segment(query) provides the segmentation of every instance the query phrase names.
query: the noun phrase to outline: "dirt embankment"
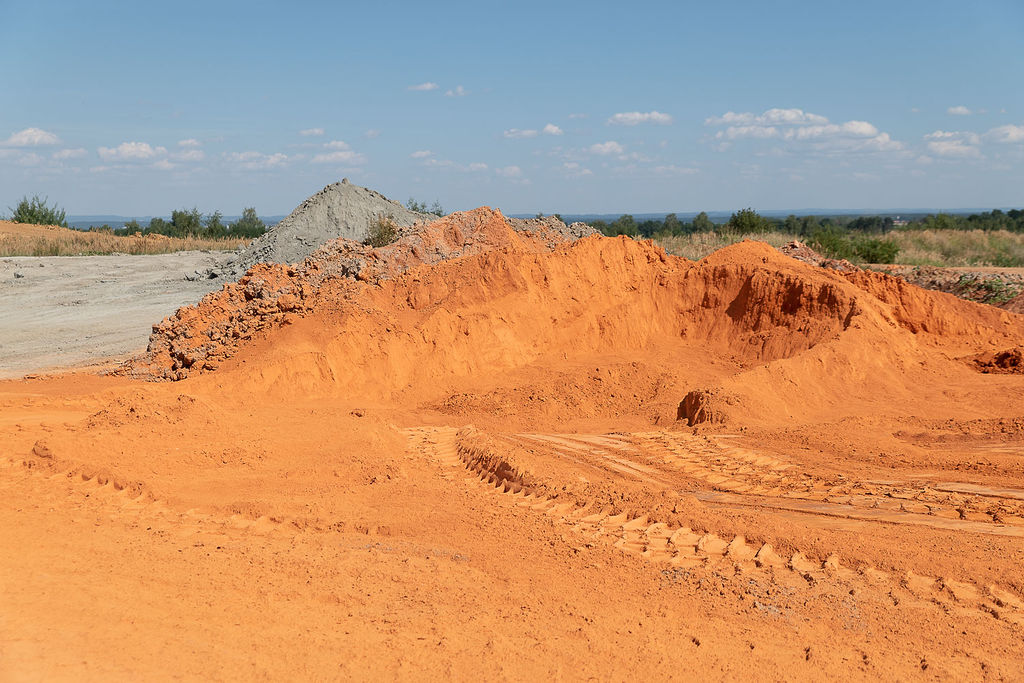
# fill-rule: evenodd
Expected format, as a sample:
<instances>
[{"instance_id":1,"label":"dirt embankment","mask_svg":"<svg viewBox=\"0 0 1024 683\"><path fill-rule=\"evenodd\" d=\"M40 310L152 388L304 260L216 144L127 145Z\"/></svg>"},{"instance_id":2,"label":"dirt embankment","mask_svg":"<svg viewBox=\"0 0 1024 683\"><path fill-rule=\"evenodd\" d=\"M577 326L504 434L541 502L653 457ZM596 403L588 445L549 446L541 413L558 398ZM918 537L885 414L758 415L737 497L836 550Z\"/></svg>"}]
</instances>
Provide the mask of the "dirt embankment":
<instances>
[{"instance_id":1,"label":"dirt embankment","mask_svg":"<svg viewBox=\"0 0 1024 683\"><path fill-rule=\"evenodd\" d=\"M343 239L328 244L299 266L258 266L240 281L173 315L154 329L148 365L135 365L134 371L174 379L217 368L248 347L260 355L241 380L252 390L327 392L361 390L385 399L409 390L452 411L469 410L500 398L460 398L459 386L470 378L602 353L643 355L647 349L671 348L673 353L727 359L732 372L711 364L682 373L635 375L636 387L620 387L624 402L659 385L644 411L660 420L727 421L740 416L751 422L840 414L874 401L879 391L906 397L942 380L936 375L969 371L965 363L950 360L1003 350L1024 334L1024 318L908 285L905 281L877 273L823 269L795 261L758 242L745 242L719 251L698 263L667 255L650 243L595 237L568 243L558 230L515 231L500 213L486 208L451 216L409 232L395 244L375 250ZM537 391L554 391L549 407L570 414L573 403L610 411L622 407L585 398L600 393L596 378L562 377L555 386L533 385ZM285 325L287 333L267 337L267 331Z\"/></svg>"},{"instance_id":2,"label":"dirt embankment","mask_svg":"<svg viewBox=\"0 0 1024 683\"><path fill-rule=\"evenodd\" d=\"M566 226L555 218L509 221L497 211L485 208L473 212L459 213L430 222L401 227L396 242L377 248L349 239L330 240L299 264L255 264L238 282L225 285L222 290L209 294L195 307L185 307L154 327L146 361L130 363L129 373L153 373L162 378L181 379L194 371L211 370L233 353L235 348L261 331L286 323L321 306L332 308L356 294L362 282L376 285L411 269L451 259L503 249L532 252L548 250L593 230L582 224Z\"/></svg>"}]
</instances>

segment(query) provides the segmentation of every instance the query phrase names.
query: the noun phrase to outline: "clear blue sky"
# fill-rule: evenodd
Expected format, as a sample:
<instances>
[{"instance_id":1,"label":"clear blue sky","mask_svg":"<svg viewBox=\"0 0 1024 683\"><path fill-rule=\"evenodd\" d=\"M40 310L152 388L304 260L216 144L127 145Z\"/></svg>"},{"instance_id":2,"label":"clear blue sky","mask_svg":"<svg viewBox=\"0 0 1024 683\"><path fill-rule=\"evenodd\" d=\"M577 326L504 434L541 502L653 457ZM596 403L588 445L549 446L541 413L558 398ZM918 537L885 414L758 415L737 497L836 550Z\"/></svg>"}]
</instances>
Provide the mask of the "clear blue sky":
<instances>
[{"instance_id":1,"label":"clear blue sky","mask_svg":"<svg viewBox=\"0 0 1024 683\"><path fill-rule=\"evenodd\" d=\"M315 190L344 176L403 201L411 196L455 210L489 204L510 212L626 212L804 208L986 207L1024 206L1024 4L1016 0L965 2L484 2L64 2L0 0L0 212L26 194L48 195L73 214L157 215L187 205L234 214L251 205L264 215L286 213Z\"/></svg>"}]
</instances>

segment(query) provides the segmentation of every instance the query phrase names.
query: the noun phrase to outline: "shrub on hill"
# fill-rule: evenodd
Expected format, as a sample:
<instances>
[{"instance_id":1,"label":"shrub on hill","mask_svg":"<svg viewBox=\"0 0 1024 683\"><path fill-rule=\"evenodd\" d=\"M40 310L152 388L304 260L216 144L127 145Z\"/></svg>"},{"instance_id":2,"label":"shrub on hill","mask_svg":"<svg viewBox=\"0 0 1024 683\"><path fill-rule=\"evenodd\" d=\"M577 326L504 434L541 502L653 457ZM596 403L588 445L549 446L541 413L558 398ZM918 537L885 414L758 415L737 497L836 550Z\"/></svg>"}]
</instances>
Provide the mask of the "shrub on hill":
<instances>
[{"instance_id":1,"label":"shrub on hill","mask_svg":"<svg viewBox=\"0 0 1024 683\"><path fill-rule=\"evenodd\" d=\"M21 223L43 225L54 225L67 227L65 211L56 205L50 206L47 199L41 199L37 194L30 199L26 196L18 203L17 207L11 208L12 215L11 220L16 223Z\"/></svg>"}]
</instances>

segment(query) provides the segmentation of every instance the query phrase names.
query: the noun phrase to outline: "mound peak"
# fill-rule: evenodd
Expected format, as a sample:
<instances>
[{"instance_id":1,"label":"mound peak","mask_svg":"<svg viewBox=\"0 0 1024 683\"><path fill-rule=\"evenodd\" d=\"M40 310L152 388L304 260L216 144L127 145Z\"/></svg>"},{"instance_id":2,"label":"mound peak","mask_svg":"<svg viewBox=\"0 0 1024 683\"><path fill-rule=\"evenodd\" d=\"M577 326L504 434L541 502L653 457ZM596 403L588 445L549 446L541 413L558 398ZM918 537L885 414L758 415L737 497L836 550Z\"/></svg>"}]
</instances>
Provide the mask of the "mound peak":
<instances>
[{"instance_id":1,"label":"mound peak","mask_svg":"<svg viewBox=\"0 0 1024 683\"><path fill-rule=\"evenodd\" d=\"M371 189L351 184L345 179L325 187L305 200L285 218L247 246L244 250L220 270L211 272L211 276L236 277L258 263L293 263L302 261L327 241L339 238L361 241L368 237L370 225L380 217L389 217L397 226L408 226L434 217L429 215L411 211L400 204Z\"/></svg>"}]
</instances>

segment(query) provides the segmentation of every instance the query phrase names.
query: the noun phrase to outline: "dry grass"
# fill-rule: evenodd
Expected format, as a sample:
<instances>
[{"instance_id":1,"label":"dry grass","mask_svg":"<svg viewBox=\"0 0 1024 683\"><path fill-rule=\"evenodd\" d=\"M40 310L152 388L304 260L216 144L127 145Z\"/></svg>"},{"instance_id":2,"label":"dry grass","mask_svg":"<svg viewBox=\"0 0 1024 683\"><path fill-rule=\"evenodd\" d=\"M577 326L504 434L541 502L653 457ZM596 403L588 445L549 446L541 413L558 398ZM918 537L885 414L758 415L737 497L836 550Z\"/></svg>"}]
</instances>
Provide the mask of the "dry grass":
<instances>
[{"instance_id":1,"label":"dry grass","mask_svg":"<svg viewBox=\"0 0 1024 683\"><path fill-rule=\"evenodd\" d=\"M663 247L668 253L692 260L700 260L716 250L734 243L748 239L765 242L777 248L800 237L795 235L775 232L745 236L712 232L694 233L683 236L673 236L656 239L656 243Z\"/></svg>"},{"instance_id":2,"label":"dry grass","mask_svg":"<svg viewBox=\"0 0 1024 683\"><path fill-rule=\"evenodd\" d=\"M927 265L943 267L974 266L1024 267L1024 234L1005 231L980 231L945 230L935 231L906 230L889 232L883 238L896 242L900 249L895 262L907 265ZM661 238L656 240L667 252L694 260L702 259L715 250L744 239L763 241L776 248L796 239L807 241L807 237L775 232L756 235L742 236L710 232Z\"/></svg>"},{"instance_id":3,"label":"dry grass","mask_svg":"<svg viewBox=\"0 0 1024 683\"><path fill-rule=\"evenodd\" d=\"M247 239L182 239L156 235L117 236L109 233L73 230L56 226L43 226L13 223L8 221L0 221L0 256L56 256L99 255L119 253L132 255L161 254L191 250L233 250L248 243Z\"/></svg>"},{"instance_id":4,"label":"dry grass","mask_svg":"<svg viewBox=\"0 0 1024 683\"><path fill-rule=\"evenodd\" d=\"M1015 267L1024 266L1024 234L1005 231L965 231L951 230L929 231L899 231L890 233L887 238L896 242L900 248L897 262L908 265L957 266L984 266Z\"/></svg>"}]
</instances>

